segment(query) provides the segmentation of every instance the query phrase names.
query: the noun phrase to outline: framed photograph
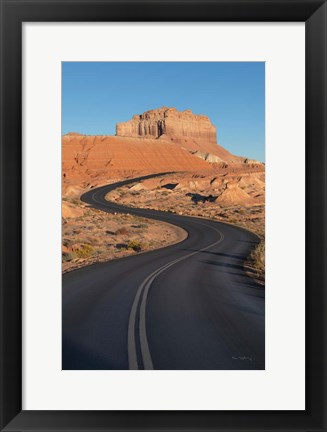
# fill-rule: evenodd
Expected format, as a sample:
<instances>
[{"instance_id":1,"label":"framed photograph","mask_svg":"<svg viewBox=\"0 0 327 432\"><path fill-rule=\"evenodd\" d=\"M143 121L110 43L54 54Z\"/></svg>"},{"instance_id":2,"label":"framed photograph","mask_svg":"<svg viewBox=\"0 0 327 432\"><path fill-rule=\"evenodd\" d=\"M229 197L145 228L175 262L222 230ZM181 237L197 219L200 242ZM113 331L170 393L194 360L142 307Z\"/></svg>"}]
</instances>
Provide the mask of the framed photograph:
<instances>
[{"instance_id":1,"label":"framed photograph","mask_svg":"<svg viewBox=\"0 0 327 432\"><path fill-rule=\"evenodd\" d=\"M1 0L1 236L1 430L205 431L209 430L326 431L326 178L326 42L327 8L325 0L185 1L16 1Z\"/></svg>"}]
</instances>

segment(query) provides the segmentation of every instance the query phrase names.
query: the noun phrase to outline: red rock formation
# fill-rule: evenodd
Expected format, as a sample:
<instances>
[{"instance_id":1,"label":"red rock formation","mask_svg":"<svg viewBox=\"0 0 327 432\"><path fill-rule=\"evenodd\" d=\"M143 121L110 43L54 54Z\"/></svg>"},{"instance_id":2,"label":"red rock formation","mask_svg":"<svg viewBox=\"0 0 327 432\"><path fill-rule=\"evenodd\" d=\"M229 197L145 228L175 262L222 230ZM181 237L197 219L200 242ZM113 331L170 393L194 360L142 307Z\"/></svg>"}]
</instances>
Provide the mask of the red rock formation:
<instances>
[{"instance_id":1,"label":"red rock formation","mask_svg":"<svg viewBox=\"0 0 327 432\"><path fill-rule=\"evenodd\" d=\"M211 161L217 161L216 157L225 162L230 163L238 163L243 162L243 158L233 155L221 146L217 144L217 137L216 128L207 116L193 114L191 110L179 111L175 108L162 107L158 109L148 111L140 115L134 115L131 120L123 123L116 124L116 136L125 137L160 139L160 141L170 141L189 151L194 154L200 152L197 156L201 157L201 153L208 154L206 160Z\"/></svg>"},{"instance_id":2,"label":"red rock formation","mask_svg":"<svg viewBox=\"0 0 327 432\"><path fill-rule=\"evenodd\" d=\"M136 172L141 173L146 173L172 171L184 171L204 169L212 169L210 164L189 153L189 152L170 142L161 141L159 142L153 139L147 139L125 138L109 136L90 136L71 134L67 134L62 137L62 170L64 179L77 178L96 178L112 176L113 178L122 177Z\"/></svg>"},{"instance_id":3,"label":"red rock formation","mask_svg":"<svg viewBox=\"0 0 327 432\"><path fill-rule=\"evenodd\" d=\"M196 139L205 139L208 143L212 143L216 144L216 129L207 116L193 114L191 110L179 111L175 108L162 107L162 108L148 111L140 115L133 116L132 120L122 123L116 124L116 135L127 137L139 137L158 138L163 135L170 137L184 137Z\"/></svg>"},{"instance_id":4,"label":"red rock formation","mask_svg":"<svg viewBox=\"0 0 327 432\"><path fill-rule=\"evenodd\" d=\"M173 108L164 108L148 111L141 115L136 115L129 122L117 124L117 136L87 136L76 133L70 133L62 137L62 161L63 187L84 182L93 185L108 181L111 178L117 179L140 174L160 172L176 171L219 170L227 166L232 169L239 165L248 165L251 169L255 166L261 167L259 163L235 156L216 143L216 130L207 116L195 115L189 110L180 112Z\"/></svg>"}]
</instances>

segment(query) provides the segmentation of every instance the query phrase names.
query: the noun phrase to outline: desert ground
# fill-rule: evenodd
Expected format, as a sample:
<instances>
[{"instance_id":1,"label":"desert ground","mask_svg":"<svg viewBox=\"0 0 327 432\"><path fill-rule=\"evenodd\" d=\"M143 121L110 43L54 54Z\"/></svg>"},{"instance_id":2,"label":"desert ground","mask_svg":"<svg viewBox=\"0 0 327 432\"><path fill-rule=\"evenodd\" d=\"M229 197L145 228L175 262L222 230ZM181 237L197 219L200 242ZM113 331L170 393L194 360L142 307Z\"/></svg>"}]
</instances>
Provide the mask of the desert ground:
<instances>
[{"instance_id":1,"label":"desert ground","mask_svg":"<svg viewBox=\"0 0 327 432\"><path fill-rule=\"evenodd\" d=\"M179 173L147 180L119 188L108 194L107 199L127 206L167 211L181 215L197 216L238 225L247 229L258 235L261 241L258 247L254 250L246 264L250 273L255 275L260 281L264 281L264 242L265 216L264 193L265 182L263 171L254 168L245 174L240 175L238 171L231 173L226 170L221 170L215 174L205 172L189 173Z\"/></svg>"},{"instance_id":2,"label":"desert ground","mask_svg":"<svg viewBox=\"0 0 327 432\"><path fill-rule=\"evenodd\" d=\"M105 213L99 210L90 208L79 200L72 198L64 198L63 206L62 247L62 269L63 273L97 262L103 262L163 247L183 240L187 233L176 226L130 215L114 214Z\"/></svg>"}]
</instances>

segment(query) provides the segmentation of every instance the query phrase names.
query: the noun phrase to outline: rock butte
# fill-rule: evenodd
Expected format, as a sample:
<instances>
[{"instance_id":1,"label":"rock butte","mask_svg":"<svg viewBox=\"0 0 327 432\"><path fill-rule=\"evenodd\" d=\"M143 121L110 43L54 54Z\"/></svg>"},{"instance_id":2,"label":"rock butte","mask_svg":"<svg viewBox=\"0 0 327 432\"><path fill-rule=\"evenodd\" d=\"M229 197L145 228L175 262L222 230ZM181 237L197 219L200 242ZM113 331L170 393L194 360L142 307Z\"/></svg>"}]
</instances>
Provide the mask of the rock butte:
<instances>
[{"instance_id":1,"label":"rock butte","mask_svg":"<svg viewBox=\"0 0 327 432\"><path fill-rule=\"evenodd\" d=\"M195 155L206 160L201 154L212 154L218 157L223 161L234 162L238 161L238 158L232 155L217 144L217 132L215 127L207 116L201 115L193 114L191 110L179 111L175 108L164 107L148 111L139 115L134 115L132 119L126 122L116 124L116 136L124 137L145 138L149 138L170 141L183 147L188 150L201 153Z\"/></svg>"},{"instance_id":2,"label":"rock butte","mask_svg":"<svg viewBox=\"0 0 327 432\"><path fill-rule=\"evenodd\" d=\"M116 136L145 137L159 138L164 135L168 137L188 137L198 139L204 139L208 142L216 144L216 129L207 116L193 114L191 110L179 111L175 108L162 107L158 109L148 111L140 115L134 115L131 121L116 124Z\"/></svg>"}]
</instances>

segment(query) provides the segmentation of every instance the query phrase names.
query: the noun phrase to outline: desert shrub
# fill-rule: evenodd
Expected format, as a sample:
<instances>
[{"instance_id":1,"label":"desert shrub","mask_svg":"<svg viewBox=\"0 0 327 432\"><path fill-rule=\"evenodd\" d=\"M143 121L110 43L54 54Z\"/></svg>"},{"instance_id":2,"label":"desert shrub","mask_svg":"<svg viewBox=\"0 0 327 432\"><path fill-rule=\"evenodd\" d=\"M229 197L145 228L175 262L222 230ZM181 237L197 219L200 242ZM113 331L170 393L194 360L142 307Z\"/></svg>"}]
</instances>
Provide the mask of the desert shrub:
<instances>
[{"instance_id":1,"label":"desert shrub","mask_svg":"<svg viewBox=\"0 0 327 432\"><path fill-rule=\"evenodd\" d=\"M87 258L93 254L94 252L94 248L90 245L86 244L82 244L81 246L74 251L75 255L79 258Z\"/></svg>"},{"instance_id":2,"label":"desert shrub","mask_svg":"<svg viewBox=\"0 0 327 432\"><path fill-rule=\"evenodd\" d=\"M140 252L144 247L143 243L137 240L130 240L128 244L128 249L131 249L135 251L136 252Z\"/></svg>"},{"instance_id":3,"label":"desert shrub","mask_svg":"<svg viewBox=\"0 0 327 432\"><path fill-rule=\"evenodd\" d=\"M132 225L133 228L137 228L138 229L143 228L143 229L148 227L148 224L146 223L141 223L137 225Z\"/></svg>"},{"instance_id":4,"label":"desert shrub","mask_svg":"<svg viewBox=\"0 0 327 432\"><path fill-rule=\"evenodd\" d=\"M257 271L261 273L264 272L265 268L265 242L262 240L252 251L250 255L253 265Z\"/></svg>"},{"instance_id":5,"label":"desert shrub","mask_svg":"<svg viewBox=\"0 0 327 432\"><path fill-rule=\"evenodd\" d=\"M115 233L117 235L127 235L128 233L128 229L125 227L120 227L122 228L118 228Z\"/></svg>"},{"instance_id":6,"label":"desert shrub","mask_svg":"<svg viewBox=\"0 0 327 432\"><path fill-rule=\"evenodd\" d=\"M118 243L114 246L118 249L121 250L126 250L128 247L128 245L124 243Z\"/></svg>"},{"instance_id":7,"label":"desert shrub","mask_svg":"<svg viewBox=\"0 0 327 432\"><path fill-rule=\"evenodd\" d=\"M67 252L63 252L62 255L62 262L66 262L70 261L74 258L72 254Z\"/></svg>"}]
</instances>

